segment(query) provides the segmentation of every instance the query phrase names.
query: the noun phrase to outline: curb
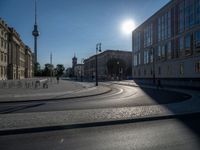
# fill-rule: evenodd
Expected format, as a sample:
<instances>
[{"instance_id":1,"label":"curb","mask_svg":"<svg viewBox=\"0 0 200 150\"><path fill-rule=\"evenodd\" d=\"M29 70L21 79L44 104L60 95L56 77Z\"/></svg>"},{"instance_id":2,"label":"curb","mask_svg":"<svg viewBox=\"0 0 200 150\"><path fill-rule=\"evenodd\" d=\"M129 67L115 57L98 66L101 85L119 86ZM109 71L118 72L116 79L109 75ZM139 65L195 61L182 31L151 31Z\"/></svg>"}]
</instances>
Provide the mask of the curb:
<instances>
[{"instance_id":1,"label":"curb","mask_svg":"<svg viewBox=\"0 0 200 150\"><path fill-rule=\"evenodd\" d=\"M200 112L191 112L189 113L173 114L158 116L144 117L131 119L117 120L106 121L98 122L94 122L82 123L63 125L47 126L39 127L27 128L9 129L4 130L0 130L0 136L7 135L21 134L30 133L44 132L49 131L59 130L76 129L81 128L98 127L105 126L116 125L132 123L143 122L150 121L163 120L176 118L179 119L183 119L186 117L200 117Z\"/></svg>"},{"instance_id":2,"label":"curb","mask_svg":"<svg viewBox=\"0 0 200 150\"><path fill-rule=\"evenodd\" d=\"M168 91L181 93L186 95L188 96L184 98L184 100L188 100L192 98L193 96L190 94L183 91L181 91L171 88L172 89L168 88L161 88L159 89L158 90ZM139 86L138 85L134 85L122 83L115 83L113 84L128 86L134 87L138 87L152 89L157 90L157 89L156 87L148 87L147 85L147 87L143 85Z\"/></svg>"},{"instance_id":3,"label":"curb","mask_svg":"<svg viewBox=\"0 0 200 150\"><path fill-rule=\"evenodd\" d=\"M95 94L92 94L80 96L73 96L58 98L48 98L44 99L46 98L41 99L37 99L27 100L17 100L11 101L13 100L9 101L0 101L0 104L11 103L15 103L20 102L18 103L23 102L31 102L46 101L51 101L60 100L71 99L84 98L88 97L97 96L101 95L106 94L112 91L112 90L109 86L109 90L107 90L107 91Z\"/></svg>"}]
</instances>

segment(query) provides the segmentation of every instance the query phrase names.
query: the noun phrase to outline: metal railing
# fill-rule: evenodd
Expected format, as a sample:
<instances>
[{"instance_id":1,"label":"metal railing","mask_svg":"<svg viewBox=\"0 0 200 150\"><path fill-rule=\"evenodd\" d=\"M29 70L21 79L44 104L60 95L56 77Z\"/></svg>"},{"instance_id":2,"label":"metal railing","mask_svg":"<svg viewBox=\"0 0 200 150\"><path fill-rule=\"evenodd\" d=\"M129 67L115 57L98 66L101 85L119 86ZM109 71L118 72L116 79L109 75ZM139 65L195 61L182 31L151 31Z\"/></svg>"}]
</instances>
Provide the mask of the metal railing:
<instances>
[{"instance_id":1,"label":"metal railing","mask_svg":"<svg viewBox=\"0 0 200 150\"><path fill-rule=\"evenodd\" d=\"M39 78L24 79L18 80L1 80L0 83L0 89L4 89L17 88L32 89L31 88L33 89L40 88L48 88L48 85L55 84L57 83L57 81L55 77L49 78L51 77L45 77L47 78L41 77Z\"/></svg>"}]
</instances>

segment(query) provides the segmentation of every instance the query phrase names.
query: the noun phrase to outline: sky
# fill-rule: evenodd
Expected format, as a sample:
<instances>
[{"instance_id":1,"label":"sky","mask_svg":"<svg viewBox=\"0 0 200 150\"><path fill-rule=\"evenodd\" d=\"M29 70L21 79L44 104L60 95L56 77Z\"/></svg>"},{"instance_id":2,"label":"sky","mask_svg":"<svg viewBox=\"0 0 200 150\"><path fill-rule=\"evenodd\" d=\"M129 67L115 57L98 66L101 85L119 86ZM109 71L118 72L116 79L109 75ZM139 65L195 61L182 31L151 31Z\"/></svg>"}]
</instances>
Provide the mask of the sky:
<instances>
[{"instance_id":1,"label":"sky","mask_svg":"<svg viewBox=\"0 0 200 150\"><path fill-rule=\"evenodd\" d=\"M38 61L42 66L46 63L50 63L50 53L52 52L54 65L59 64L63 64L66 68L71 66L73 57L75 53L80 64L82 59L88 58L96 53L96 44L100 42L102 43L102 50L112 49L117 50L126 50L131 51L132 47L131 42L131 34L126 34L121 30L123 22L130 19L134 21L136 28L163 6L171 0L37 0L38 9L38 23L40 35L38 39ZM34 46L34 41L32 33L34 22L34 0L0 0L0 17L5 20L8 25L15 28L24 43L30 47L33 52Z\"/></svg>"}]
</instances>

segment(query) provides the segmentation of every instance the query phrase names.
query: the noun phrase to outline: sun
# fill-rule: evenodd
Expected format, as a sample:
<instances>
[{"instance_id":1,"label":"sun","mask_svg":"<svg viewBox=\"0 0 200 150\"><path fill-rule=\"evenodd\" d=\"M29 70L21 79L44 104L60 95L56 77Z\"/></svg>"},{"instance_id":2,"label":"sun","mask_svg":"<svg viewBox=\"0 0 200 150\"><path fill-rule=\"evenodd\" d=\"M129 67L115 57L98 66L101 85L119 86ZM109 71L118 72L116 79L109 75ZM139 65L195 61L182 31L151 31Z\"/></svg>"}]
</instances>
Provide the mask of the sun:
<instances>
[{"instance_id":1,"label":"sun","mask_svg":"<svg viewBox=\"0 0 200 150\"><path fill-rule=\"evenodd\" d=\"M135 24L133 20L129 19L129 20L124 21L122 24L121 28L123 33L127 34L131 34L132 32L135 28Z\"/></svg>"}]
</instances>

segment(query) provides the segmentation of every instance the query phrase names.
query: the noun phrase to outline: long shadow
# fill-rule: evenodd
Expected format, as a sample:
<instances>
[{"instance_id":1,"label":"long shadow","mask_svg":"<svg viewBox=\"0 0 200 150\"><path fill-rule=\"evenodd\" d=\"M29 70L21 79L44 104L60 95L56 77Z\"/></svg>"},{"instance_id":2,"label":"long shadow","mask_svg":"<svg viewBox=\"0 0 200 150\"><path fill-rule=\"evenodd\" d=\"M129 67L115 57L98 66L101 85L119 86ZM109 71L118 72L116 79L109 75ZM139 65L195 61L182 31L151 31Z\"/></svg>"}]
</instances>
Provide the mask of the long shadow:
<instances>
[{"instance_id":1,"label":"long shadow","mask_svg":"<svg viewBox=\"0 0 200 150\"><path fill-rule=\"evenodd\" d=\"M0 114L6 114L18 111L26 109L40 106L46 104L44 103L41 103L37 104L27 105L23 106L25 105L17 106L5 109L0 111Z\"/></svg>"},{"instance_id":2,"label":"long shadow","mask_svg":"<svg viewBox=\"0 0 200 150\"><path fill-rule=\"evenodd\" d=\"M172 113L175 114L178 112L177 107L169 107L171 106L167 103L171 103L180 102L188 99L192 96L184 93L169 91L165 90L165 88L173 87L171 86L162 86L159 90L155 85L155 88L143 88L142 85L149 85L154 86L152 83L146 84L136 81L133 81L137 84L138 84L142 91L146 94L153 100L158 104L166 104L168 105L162 105ZM199 115L195 115L197 114L195 112L194 114L182 116L183 117L176 117L176 119L182 123L184 125L197 136L200 138L200 129L196 124L197 123L199 123ZM164 100L169 99L168 101L163 102L163 98ZM190 108L191 106L189 105L186 107ZM194 89L192 90L197 90L200 91L198 89ZM187 90L191 90L192 89L189 89ZM200 139L199 138L199 141L200 143ZM172 88L177 88L175 87L174 87ZM185 86L184 89L186 89ZM178 109L180 109L179 107ZM192 122L191 120L192 118Z\"/></svg>"}]
</instances>

